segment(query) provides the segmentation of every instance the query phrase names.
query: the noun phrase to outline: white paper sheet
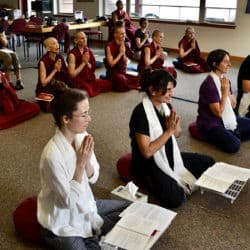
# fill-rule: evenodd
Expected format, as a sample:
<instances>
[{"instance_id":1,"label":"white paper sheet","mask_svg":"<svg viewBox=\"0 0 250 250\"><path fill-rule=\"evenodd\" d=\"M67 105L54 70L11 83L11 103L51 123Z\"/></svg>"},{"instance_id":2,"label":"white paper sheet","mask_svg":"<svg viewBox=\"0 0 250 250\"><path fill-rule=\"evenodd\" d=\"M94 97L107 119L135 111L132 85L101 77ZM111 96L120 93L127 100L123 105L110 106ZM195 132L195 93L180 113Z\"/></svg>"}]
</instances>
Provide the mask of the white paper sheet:
<instances>
[{"instance_id":1,"label":"white paper sheet","mask_svg":"<svg viewBox=\"0 0 250 250\"><path fill-rule=\"evenodd\" d=\"M131 250L141 250L150 249L153 245L167 228L177 213L174 212L156 205L142 202L134 202L120 214L121 219L105 237L104 240L106 243L126 249Z\"/></svg>"},{"instance_id":2,"label":"white paper sheet","mask_svg":"<svg viewBox=\"0 0 250 250\"><path fill-rule=\"evenodd\" d=\"M162 231L166 229L177 214L178 213L176 213L172 211L153 204L137 202L134 202L119 215L122 217L126 214L131 214L135 216L136 217L141 217L145 219L154 221L156 224L157 230Z\"/></svg>"},{"instance_id":3,"label":"white paper sheet","mask_svg":"<svg viewBox=\"0 0 250 250\"><path fill-rule=\"evenodd\" d=\"M142 234L139 234L133 231L127 230L123 228L116 226L108 233L108 234L105 238L104 242L129 250L143 250L147 248L146 246L148 243L150 239L150 237Z\"/></svg>"},{"instance_id":4,"label":"white paper sheet","mask_svg":"<svg viewBox=\"0 0 250 250\"><path fill-rule=\"evenodd\" d=\"M197 180L195 184L202 187L214 190L220 192L225 193L226 191L235 180L247 181L250 177L250 169L243 168L225 163L221 162L218 162L206 170L201 177Z\"/></svg>"},{"instance_id":5,"label":"white paper sheet","mask_svg":"<svg viewBox=\"0 0 250 250\"><path fill-rule=\"evenodd\" d=\"M151 236L157 229L157 225L158 223L156 221L150 220L140 217L140 219L138 219L138 217L132 214L127 214L121 218L117 224L119 226L141 234L143 234L147 236Z\"/></svg>"}]
</instances>

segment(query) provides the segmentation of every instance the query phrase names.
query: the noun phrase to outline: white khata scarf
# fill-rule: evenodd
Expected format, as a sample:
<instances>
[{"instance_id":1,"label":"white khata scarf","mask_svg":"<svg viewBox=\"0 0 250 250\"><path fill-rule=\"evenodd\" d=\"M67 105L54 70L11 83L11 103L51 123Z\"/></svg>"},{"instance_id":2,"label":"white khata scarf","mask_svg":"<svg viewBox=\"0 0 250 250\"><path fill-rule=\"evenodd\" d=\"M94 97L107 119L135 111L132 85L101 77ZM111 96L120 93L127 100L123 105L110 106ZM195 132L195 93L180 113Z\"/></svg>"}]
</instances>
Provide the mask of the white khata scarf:
<instances>
[{"instance_id":1,"label":"white khata scarf","mask_svg":"<svg viewBox=\"0 0 250 250\"><path fill-rule=\"evenodd\" d=\"M239 116L243 117L249 112L250 96L250 92L246 93L243 93L242 97L240 101L239 110L238 109Z\"/></svg>"},{"instance_id":2,"label":"white khata scarf","mask_svg":"<svg viewBox=\"0 0 250 250\"><path fill-rule=\"evenodd\" d=\"M236 117L233 110L229 96L228 96L226 100L225 107L222 113L222 120L224 125L226 129L234 131L237 127L237 124ZM210 76L213 78L215 85L217 88L220 97L221 99L221 82L219 76L214 73L215 72L210 72Z\"/></svg>"},{"instance_id":3,"label":"white khata scarf","mask_svg":"<svg viewBox=\"0 0 250 250\"><path fill-rule=\"evenodd\" d=\"M156 152L153 156L157 166L167 175L176 180L179 185L186 190L189 186L189 191L193 191L196 179L184 166L180 151L178 146L174 135L172 135L173 149L174 167L174 171L170 166L167 158L164 144L161 149ZM153 141L163 134L162 128L153 105L151 101L148 97L144 97L142 102L146 115L149 125L149 132L150 140ZM165 116L170 116L170 111L166 103L162 103L162 109L164 110Z\"/></svg>"}]
</instances>

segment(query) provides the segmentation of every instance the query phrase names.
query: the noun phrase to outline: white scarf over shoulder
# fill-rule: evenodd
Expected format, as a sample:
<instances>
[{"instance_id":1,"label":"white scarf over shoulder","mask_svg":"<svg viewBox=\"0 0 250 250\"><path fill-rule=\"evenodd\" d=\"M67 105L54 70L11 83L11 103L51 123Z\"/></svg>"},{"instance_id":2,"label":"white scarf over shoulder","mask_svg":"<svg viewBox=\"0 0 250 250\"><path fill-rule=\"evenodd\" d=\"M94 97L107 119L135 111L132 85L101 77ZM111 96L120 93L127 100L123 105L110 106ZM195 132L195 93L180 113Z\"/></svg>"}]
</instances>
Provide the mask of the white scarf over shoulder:
<instances>
[{"instance_id":1,"label":"white scarf over shoulder","mask_svg":"<svg viewBox=\"0 0 250 250\"><path fill-rule=\"evenodd\" d=\"M225 128L233 131L237 128L237 124L236 117L233 110L229 96L226 99L225 107L222 113L222 120L225 127ZM221 99L222 94L221 93L221 82L219 76L217 75L213 72L211 72L210 75L212 77L216 87L217 87L218 92Z\"/></svg>"},{"instance_id":2,"label":"white scarf over shoulder","mask_svg":"<svg viewBox=\"0 0 250 250\"><path fill-rule=\"evenodd\" d=\"M178 146L174 135L172 135L173 149L174 171L170 166L167 158L164 144L161 149L156 152L153 156L157 166L167 175L176 180L178 184L186 190L187 183L190 188L194 187L195 178L184 166L180 151ZM149 125L149 132L150 140L153 141L163 134L163 131L160 122L158 118L154 107L151 101L148 97L143 97L143 105ZM166 117L170 115L170 111L167 104L163 103L162 106Z\"/></svg>"}]
</instances>

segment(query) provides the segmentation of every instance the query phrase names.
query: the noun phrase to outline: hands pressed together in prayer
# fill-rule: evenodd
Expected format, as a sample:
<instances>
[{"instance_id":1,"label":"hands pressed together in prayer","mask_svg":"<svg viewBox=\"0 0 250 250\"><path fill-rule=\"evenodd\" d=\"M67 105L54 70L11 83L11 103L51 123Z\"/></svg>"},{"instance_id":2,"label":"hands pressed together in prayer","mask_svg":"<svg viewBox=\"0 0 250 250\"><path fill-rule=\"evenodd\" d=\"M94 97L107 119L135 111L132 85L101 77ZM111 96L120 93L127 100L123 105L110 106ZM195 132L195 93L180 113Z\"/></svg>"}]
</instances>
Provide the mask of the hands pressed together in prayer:
<instances>
[{"instance_id":1,"label":"hands pressed together in prayer","mask_svg":"<svg viewBox=\"0 0 250 250\"><path fill-rule=\"evenodd\" d=\"M230 90L230 84L229 79L224 76L220 79L221 83L221 92L223 96L229 96Z\"/></svg>"},{"instance_id":2,"label":"hands pressed together in prayer","mask_svg":"<svg viewBox=\"0 0 250 250\"><path fill-rule=\"evenodd\" d=\"M191 42L191 47L192 49L196 49L196 42L194 41L196 41L194 37Z\"/></svg>"},{"instance_id":3,"label":"hands pressed together in prayer","mask_svg":"<svg viewBox=\"0 0 250 250\"><path fill-rule=\"evenodd\" d=\"M145 40L149 39L149 35L148 31L145 31L144 34L144 38Z\"/></svg>"},{"instance_id":4,"label":"hands pressed together in prayer","mask_svg":"<svg viewBox=\"0 0 250 250\"><path fill-rule=\"evenodd\" d=\"M123 59L126 63L128 59L126 55L126 48L124 43L120 45L119 51L122 56L123 54Z\"/></svg>"},{"instance_id":5,"label":"hands pressed together in prayer","mask_svg":"<svg viewBox=\"0 0 250 250\"><path fill-rule=\"evenodd\" d=\"M82 56L82 62L86 64L87 66L91 67L91 64L89 62L90 58L90 54L89 51L85 51Z\"/></svg>"},{"instance_id":6,"label":"hands pressed together in prayer","mask_svg":"<svg viewBox=\"0 0 250 250\"><path fill-rule=\"evenodd\" d=\"M179 126L180 120L180 116L175 112L177 111L171 110L170 115L166 117L166 119L165 124L170 133L173 134L175 133Z\"/></svg>"},{"instance_id":7,"label":"hands pressed together in prayer","mask_svg":"<svg viewBox=\"0 0 250 250\"><path fill-rule=\"evenodd\" d=\"M76 158L77 156L76 164L76 168L75 172L74 177L73 179L79 182L81 182L84 170L86 170L88 178L89 176L90 178L93 174L93 169L90 163L90 159L92 154L94 150L94 140L92 136L90 135L86 135L88 136L85 136L80 147L79 148L76 152Z\"/></svg>"},{"instance_id":8,"label":"hands pressed together in prayer","mask_svg":"<svg viewBox=\"0 0 250 250\"><path fill-rule=\"evenodd\" d=\"M62 60L60 59L58 59L54 65L54 67L57 71L58 72L62 71L61 70L62 64Z\"/></svg>"}]
</instances>

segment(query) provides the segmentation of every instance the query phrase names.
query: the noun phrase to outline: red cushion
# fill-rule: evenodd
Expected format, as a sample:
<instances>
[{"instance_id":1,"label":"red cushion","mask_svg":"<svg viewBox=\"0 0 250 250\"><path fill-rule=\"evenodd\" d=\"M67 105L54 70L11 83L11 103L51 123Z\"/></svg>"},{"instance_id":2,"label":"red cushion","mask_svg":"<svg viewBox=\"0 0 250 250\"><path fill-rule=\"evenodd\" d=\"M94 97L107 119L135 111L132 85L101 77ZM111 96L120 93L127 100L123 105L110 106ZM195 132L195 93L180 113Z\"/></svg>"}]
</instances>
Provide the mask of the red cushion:
<instances>
[{"instance_id":1,"label":"red cushion","mask_svg":"<svg viewBox=\"0 0 250 250\"><path fill-rule=\"evenodd\" d=\"M167 67L167 70L176 80L177 76L177 72L174 67L170 66L171 67Z\"/></svg>"},{"instance_id":2,"label":"red cushion","mask_svg":"<svg viewBox=\"0 0 250 250\"><path fill-rule=\"evenodd\" d=\"M20 203L16 209L13 214L13 220L16 230L20 235L23 239L36 243L40 243L41 242L40 231L41 227L37 220L37 198L38 197L34 196L28 198Z\"/></svg>"},{"instance_id":3,"label":"red cushion","mask_svg":"<svg viewBox=\"0 0 250 250\"><path fill-rule=\"evenodd\" d=\"M205 135L204 137L199 130L198 130L196 122L192 122L191 125L190 123L188 128L191 135L193 137L197 139L202 141L206 141Z\"/></svg>"},{"instance_id":4,"label":"red cushion","mask_svg":"<svg viewBox=\"0 0 250 250\"><path fill-rule=\"evenodd\" d=\"M116 166L119 174L124 181L127 182L132 180L131 167L132 153L126 153L121 156L117 162Z\"/></svg>"},{"instance_id":5,"label":"red cushion","mask_svg":"<svg viewBox=\"0 0 250 250\"><path fill-rule=\"evenodd\" d=\"M4 114L0 112L0 130L15 126L16 125L26 120L31 118L39 113L40 111L39 105L35 103L31 103L26 101L21 100L19 104L17 109L13 112L9 114Z\"/></svg>"}]
</instances>

